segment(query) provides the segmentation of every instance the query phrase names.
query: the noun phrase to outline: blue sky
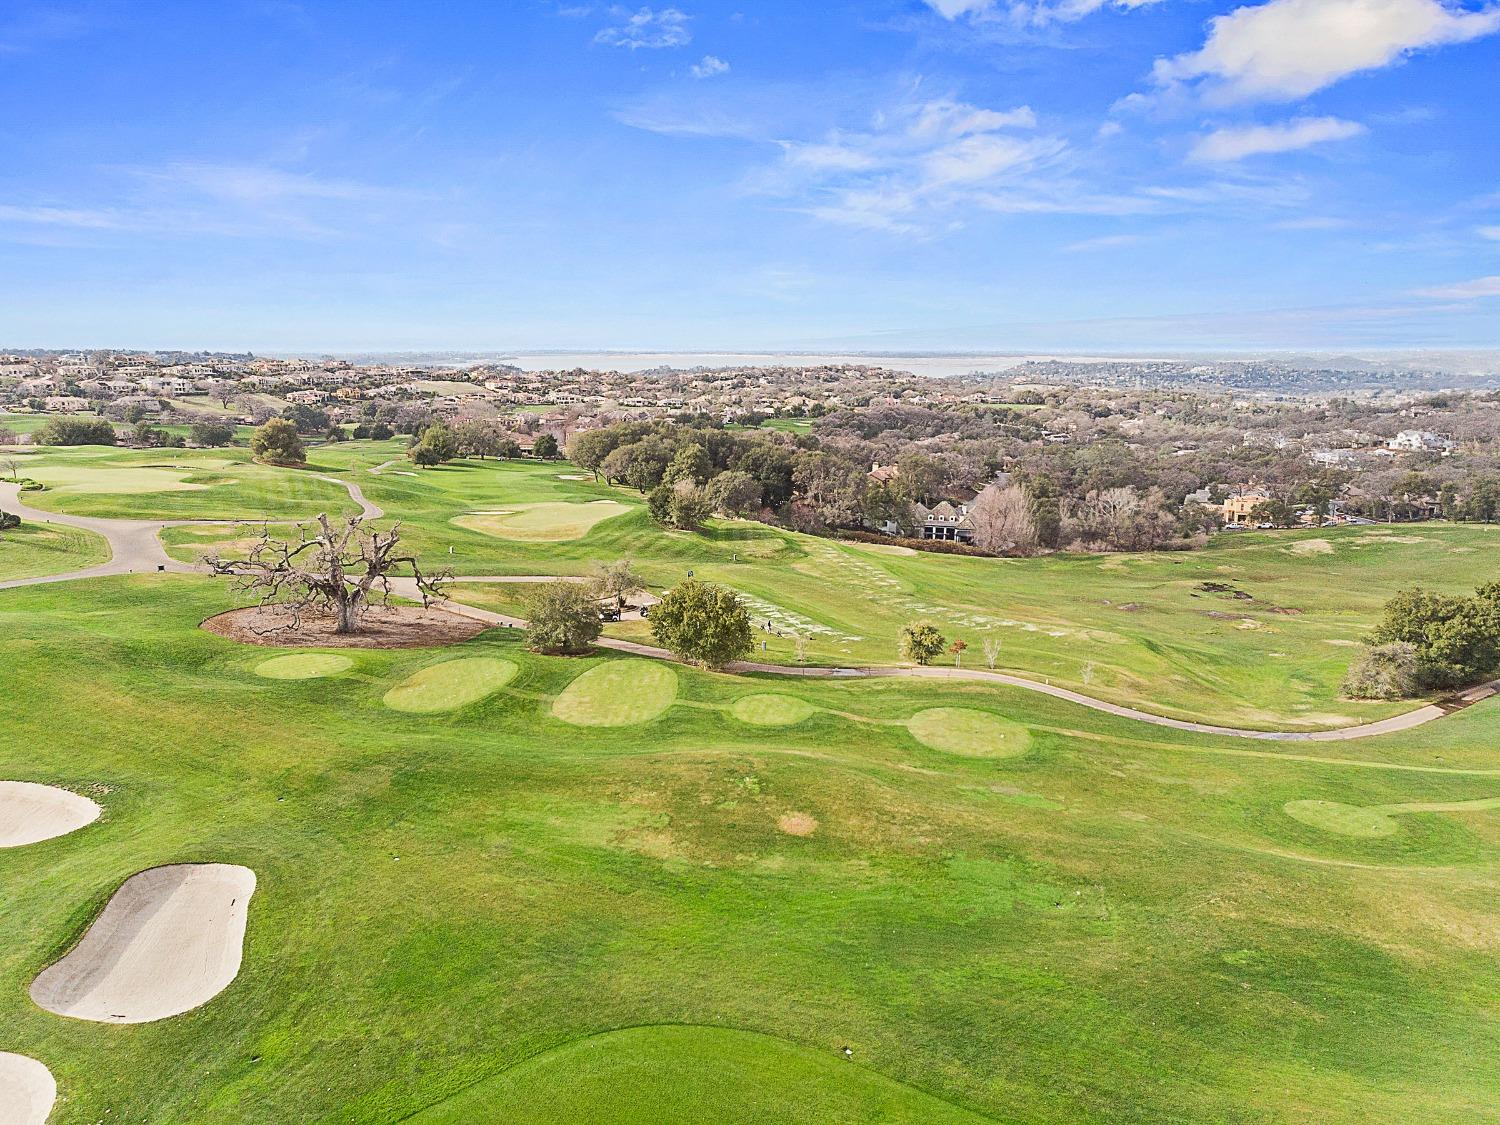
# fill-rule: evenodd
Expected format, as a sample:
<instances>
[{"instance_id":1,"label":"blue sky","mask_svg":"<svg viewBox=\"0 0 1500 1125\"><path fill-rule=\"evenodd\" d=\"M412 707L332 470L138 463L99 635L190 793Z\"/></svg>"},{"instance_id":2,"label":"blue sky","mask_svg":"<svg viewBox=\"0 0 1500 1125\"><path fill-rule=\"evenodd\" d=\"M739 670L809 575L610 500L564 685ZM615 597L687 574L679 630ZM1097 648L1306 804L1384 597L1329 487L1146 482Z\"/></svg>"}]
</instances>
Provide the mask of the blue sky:
<instances>
[{"instance_id":1,"label":"blue sky","mask_svg":"<svg viewBox=\"0 0 1500 1125\"><path fill-rule=\"evenodd\" d=\"M686 0L649 6L574 2L294 3L284 0L47 4L0 1L0 346L142 346L272 350L617 348L1110 350L1500 346L1500 6L1473 0L923 0Z\"/></svg>"}]
</instances>

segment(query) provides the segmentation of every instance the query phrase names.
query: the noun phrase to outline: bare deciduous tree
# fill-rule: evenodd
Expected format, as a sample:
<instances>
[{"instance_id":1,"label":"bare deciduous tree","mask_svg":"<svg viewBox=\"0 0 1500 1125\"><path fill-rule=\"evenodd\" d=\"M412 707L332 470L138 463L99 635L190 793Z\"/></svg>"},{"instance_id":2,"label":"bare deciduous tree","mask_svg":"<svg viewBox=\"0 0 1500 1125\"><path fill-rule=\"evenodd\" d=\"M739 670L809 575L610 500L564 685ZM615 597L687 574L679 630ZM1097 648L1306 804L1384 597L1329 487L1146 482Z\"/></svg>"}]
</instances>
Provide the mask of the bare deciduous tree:
<instances>
[{"instance_id":1,"label":"bare deciduous tree","mask_svg":"<svg viewBox=\"0 0 1500 1125\"><path fill-rule=\"evenodd\" d=\"M1029 555L1036 552L1040 540L1026 492L1021 487L991 484L979 493L969 510L969 518L974 527L974 542L980 547L990 552Z\"/></svg>"},{"instance_id":2,"label":"bare deciduous tree","mask_svg":"<svg viewBox=\"0 0 1500 1125\"><path fill-rule=\"evenodd\" d=\"M362 517L350 517L338 525L321 513L314 528L298 524L300 541L294 543L272 538L265 526L246 559L225 559L215 554L205 559L216 573L236 577L240 589L257 596L262 607L277 606L290 613L291 621L275 630L298 628L304 615L334 617L336 634L358 633L362 615L371 605L372 593L388 606L391 593L390 579L409 567L424 608L441 595L441 585L451 577L447 572L424 576L415 557L395 553L400 541L400 523L385 532L366 526Z\"/></svg>"},{"instance_id":3,"label":"bare deciduous tree","mask_svg":"<svg viewBox=\"0 0 1500 1125\"><path fill-rule=\"evenodd\" d=\"M1001 648L1001 641L997 636L989 635L983 639L983 653L988 668L993 671L996 666Z\"/></svg>"}]
</instances>

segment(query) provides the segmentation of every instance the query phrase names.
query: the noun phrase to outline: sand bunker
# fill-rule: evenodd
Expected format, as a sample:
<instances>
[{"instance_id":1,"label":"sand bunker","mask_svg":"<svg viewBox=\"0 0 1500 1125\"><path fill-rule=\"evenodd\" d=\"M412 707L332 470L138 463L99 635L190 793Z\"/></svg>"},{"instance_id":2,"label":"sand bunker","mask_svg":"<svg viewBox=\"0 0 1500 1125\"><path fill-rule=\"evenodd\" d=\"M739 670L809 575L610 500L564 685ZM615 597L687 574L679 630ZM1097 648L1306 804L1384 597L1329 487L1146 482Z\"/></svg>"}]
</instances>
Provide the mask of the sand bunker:
<instances>
[{"instance_id":1,"label":"sand bunker","mask_svg":"<svg viewBox=\"0 0 1500 1125\"><path fill-rule=\"evenodd\" d=\"M353 661L346 656L329 653L300 653L272 658L261 663L254 669L256 675L269 679L286 680L299 680L326 677L339 674L353 668Z\"/></svg>"},{"instance_id":2,"label":"sand bunker","mask_svg":"<svg viewBox=\"0 0 1500 1125\"><path fill-rule=\"evenodd\" d=\"M1341 835L1362 838L1380 838L1395 835L1399 830L1398 823L1381 808L1368 808L1321 800L1300 800L1286 803L1282 809L1287 815L1302 823L1321 830Z\"/></svg>"},{"instance_id":3,"label":"sand bunker","mask_svg":"<svg viewBox=\"0 0 1500 1125\"><path fill-rule=\"evenodd\" d=\"M591 477L584 474L558 474L558 479L566 481L589 481Z\"/></svg>"},{"instance_id":4,"label":"sand bunker","mask_svg":"<svg viewBox=\"0 0 1500 1125\"><path fill-rule=\"evenodd\" d=\"M747 724L759 726L785 726L800 723L815 713L816 707L797 697L775 694L762 694L744 697L736 701L731 710L735 718Z\"/></svg>"},{"instance_id":5,"label":"sand bunker","mask_svg":"<svg viewBox=\"0 0 1500 1125\"><path fill-rule=\"evenodd\" d=\"M909 720L907 725L910 732L918 741L934 749L965 756L995 758L1013 757L1025 752L1030 747L1030 734L1026 727L987 712L962 708L934 708L920 712Z\"/></svg>"},{"instance_id":6,"label":"sand bunker","mask_svg":"<svg viewBox=\"0 0 1500 1125\"><path fill-rule=\"evenodd\" d=\"M476 657L451 660L422 669L386 693L383 700L386 706L398 711L423 714L455 710L483 699L508 683L518 672L518 666L504 658Z\"/></svg>"},{"instance_id":7,"label":"sand bunker","mask_svg":"<svg viewBox=\"0 0 1500 1125\"><path fill-rule=\"evenodd\" d=\"M56 1099L56 1083L47 1067L41 1063L26 1056L0 1051L0 1121L8 1125L44 1125Z\"/></svg>"},{"instance_id":8,"label":"sand bunker","mask_svg":"<svg viewBox=\"0 0 1500 1125\"><path fill-rule=\"evenodd\" d=\"M208 1002L232 982L240 969L249 902L257 883L252 870L229 864L179 864L150 869L130 877L119 888L79 942L66 956L43 971L32 984L29 995L39 1006L58 1015L110 1023L144 1023L180 1014Z\"/></svg>"},{"instance_id":9,"label":"sand bunker","mask_svg":"<svg viewBox=\"0 0 1500 1125\"><path fill-rule=\"evenodd\" d=\"M584 726L624 726L648 722L662 714L676 700L677 676L669 666L651 661L630 659L609 662L590 669L573 681L553 702L552 711L555 717L569 723Z\"/></svg>"},{"instance_id":10,"label":"sand bunker","mask_svg":"<svg viewBox=\"0 0 1500 1125\"><path fill-rule=\"evenodd\" d=\"M454 524L498 538L531 541L567 541L581 538L589 533L599 522L629 512L629 506L611 500L600 500L587 503L536 503L512 505L503 509L471 513L453 518Z\"/></svg>"},{"instance_id":11,"label":"sand bunker","mask_svg":"<svg viewBox=\"0 0 1500 1125\"><path fill-rule=\"evenodd\" d=\"M68 834L91 823L101 815L103 809L94 801L58 787L24 782L0 781L0 848L22 846Z\"/></svg>"},{"instance_id":12,"label":"sand bunker","mask_svg":"<svg viewBox=\"0 0 1500 1125\"><path fill-rule=\"evenodd\" d=\"M202 622L201 628L236 642L282 648L363 648L376 649L430 647L452 644L472 638L490 627L486 623L436 608L374 606L363 617L360 633L344 636L336 634L334 618L304 618L296 629L287 629L291 618L278 608L251 607L219 614Z\"/></svg>"}]
</instances>

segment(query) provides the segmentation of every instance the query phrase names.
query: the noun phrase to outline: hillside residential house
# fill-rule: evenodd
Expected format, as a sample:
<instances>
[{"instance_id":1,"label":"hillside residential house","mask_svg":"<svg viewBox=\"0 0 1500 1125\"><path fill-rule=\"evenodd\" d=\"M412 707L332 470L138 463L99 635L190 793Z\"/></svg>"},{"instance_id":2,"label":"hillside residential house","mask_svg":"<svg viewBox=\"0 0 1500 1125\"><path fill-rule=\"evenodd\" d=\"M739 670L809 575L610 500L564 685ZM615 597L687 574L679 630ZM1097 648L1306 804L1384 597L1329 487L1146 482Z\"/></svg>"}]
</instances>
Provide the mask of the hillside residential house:
<instances>
[{"instance_id":1,"label":"hillside residential house","mask_svg":"<svg viewBox=\"0 0 1500 1125\"><path fill-rule=\"evenodd\" d=\"M1227 527L1241 527L1253 524L1251 514L1258 505L1271 499L1269 494L1257 488L1250 487L1228 497L1221 507Z\"/></svg>"}]
</instances>

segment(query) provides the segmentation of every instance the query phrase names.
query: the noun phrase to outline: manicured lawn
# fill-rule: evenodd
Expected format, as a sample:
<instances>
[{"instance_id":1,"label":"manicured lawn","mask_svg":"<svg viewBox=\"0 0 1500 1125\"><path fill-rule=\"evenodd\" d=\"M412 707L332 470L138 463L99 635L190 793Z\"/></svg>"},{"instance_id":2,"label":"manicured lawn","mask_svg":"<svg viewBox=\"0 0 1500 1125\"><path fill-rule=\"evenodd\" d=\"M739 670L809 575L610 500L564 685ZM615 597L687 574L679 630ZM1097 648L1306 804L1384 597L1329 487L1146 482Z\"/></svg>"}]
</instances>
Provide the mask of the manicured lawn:
<instances>
[{"instance_id":1,"label":"manicured lawn","mask_svg":"<svg viewBox=\"0 0 1500 1125\"><path fill-rule=\"evenodd\" d=\"M65 837L0 852L0 1019L5 1047L44 1061L61 1086L54 1125L90 1122L486 1121L940 1121L1475 1122L1500 1105L1500 970L1493 943L1500 926L1500 705L1493 701L1406 735L1347 744L1252 743L1162 731L1003 686L886 680L830 683L711 675L632 658L547 659L524 651L517 630L495 630L451 649L353 652L354 668L330 678L277 681L257 672L276 653L227 641L197 627L233 600L212 578L152 575L0 592L0 655L8 699L0 732L0 778L63 785L100 802L102 819ZM258 876L239 978L200 1010L126 1028L58 1018L30 1003L26 987L72 942L130 873L170 862L243 863ZM473 659L514 664L514 679L458 709L425 714L392 711L385 696L423 671ZM907 724L938 708L993 715L1028 739L1013 757L973 757L923 745ZM1353 835L1288 815L1289 802L1391 809L1392 835ZM803 721L770 729L741 722L747 696L800 699ZM598 716L650 701L629 725L579 725L556 714L564 698Z\"/></svg>"},{"instance_id":2,"label":"manicured lawn","mask_svg":"<svg viewBox=\"0 0 1500 1125\"><path fill-rule=\"evenodd\" d=\"M85 568L107 562L110 557L108 545L102 537L80 529L28 521L16 529L0 532L0 581L49 575ZM28 499L36 494L27 492Z\"/></svg>"},{"instance_id":3,"label":"manicured lawn","mask_svg":"<svg viewBox=\"0 0 1500 1125\"><path fill-rule=\"evenodd\" d=\"M461 462L407 476L366 470L399 455L399 444L355 442L318 449L315 459L361 485L371 498L402 519L406 541L429 561L463 575L587 574L594 562L630 557L658 591L688 574L734 587L747 601L756 624L757 658L794 664L797 633L807 637L807 659L820 665L895 664L900 629L911 620L932 620L948 638L968 641L965 666L982 666L984 640L999 642L997 667L1154 712L1239 726L1314 729L1362 722L1404 710L1404 705L1343 700L1338 685L1388 597L1414 584L1460 593L1487 579L1486 560L1500 550L1500 526L1438 524L1222 535L1198 552L1103 556L1056 555L1035 559L980 559L916 553L808 537L745 521L715 521L703 533L665 532L651 521L638 494L582 480L567 463ZM602 499L629 507L566 541L528 540L496 526L490 534L455 522L482 511L584 512ZM462 601L521 615L519 589L477 585L456 590ZM179 529L166 536L189 559L204 542L202 529ZM201 502L210 492L129 498L139 507ZM649 639L646 625L627 623L608 627L610 635Z\"/></svg>"}]
</instances>

